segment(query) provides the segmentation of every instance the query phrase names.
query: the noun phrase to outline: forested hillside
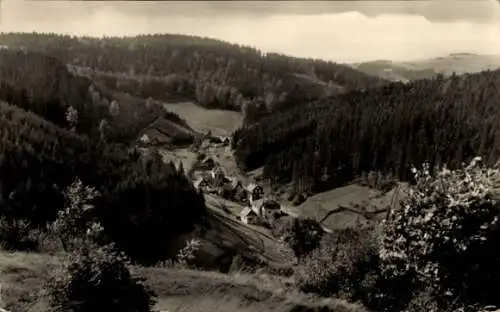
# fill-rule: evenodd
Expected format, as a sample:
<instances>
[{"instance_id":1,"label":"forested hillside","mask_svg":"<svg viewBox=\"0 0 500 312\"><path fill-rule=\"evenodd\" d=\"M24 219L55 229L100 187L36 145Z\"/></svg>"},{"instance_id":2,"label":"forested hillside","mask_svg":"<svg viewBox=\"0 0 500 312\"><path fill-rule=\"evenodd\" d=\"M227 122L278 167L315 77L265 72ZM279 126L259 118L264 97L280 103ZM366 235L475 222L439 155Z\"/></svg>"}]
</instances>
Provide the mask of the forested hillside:
<instances>
[{"instance_id":1,"label":"forested hillside","mask_svg":"<svg viewBox=\"0 0 500 312\"><path fill-rule=\"evenodd\" d=\"M256 49L227 43L222 41L198 37L166 34L119 38L80 38L50 34L24 34L10 33L0 35L0 42L12 48L20 48L42 52L58 59L64 63L96 71L91 76L100 76L100 81L115 90L126 89L135 91L137 95L145 98L149 96L164 99L181 97L195 101L205 106L232 109L260 115L285 103L296 102L292 97L300 93L309 100L317 99L332 94L384 84L385 80L367 75L347 66L318 60L293 58L277 54L265 54ZM250 110L244 107L251 106Z\"/></svg>"},{"instance_id":2,"label":"forested hillside","mask_svg":"<svg viewBox=\"0 0 500 312\"><path fill-rule=\"evenodd\" d=\"M132 97L129 93L115 92L97 84L88 78L69 72L65 65L55 58L47 55L32 51L0 50L0 99L36 114L60 127L68 129L74 128L77 133L86 135L92 138L128 144L136 139L138 134L158 117L162 117L186 127L186 123L173 113L165 111L162 105L150 100ZM68 116L69 108L74 109L75 116Z\"/></svg>"},{"instance_id":3,"label":"forested hillside","mask_svg":"<svg viewBox=\"0 0 500 312\"><path fill-rule=\"evenodd\" d=\"M408 179L410 166L428 162L432 165L445 163L452 167L477 154L482 155L488 164L498 160L500 149L499 141L500 129L498 121L500 117L500 71L490 71L445 79L441 77L431 80L420 80L408 84L396 83L363 91L356 91L295 107L283 113L266 117L255 125L241 128L234 133L235 153L242 167L249 171L264 165L264 176L277 182L294 181L301 190L317 189L350 181L357 176L370 171L377 171L403 179Z\"/></svg>"},{"instance_id":4,"label":"forested hillside","mask_svg":"<svg viewBox=\"0 0 500 312\"><path fill-rule=\"evenodd\" d=\"M86 185L93 185L102 195L97 202L97 216L109 236L121 247L132 255L135 259L153 261L161 257L166 248L149 248L145 242L157 241L160 246L168 244L168 239L191 229L192 224L202 215L204 208L203 197L197 193L183 171L177 169L172 163L164 164L160 157L143 158L137 150L130 150L116 144L103 142L97 143L69 131L61 129L33 114L5 103L0 101L0 201L0 215L10 220L26 220L35 228L53 220L64 204L63 190L77 177Z\"/></svg>"}]
</instances>

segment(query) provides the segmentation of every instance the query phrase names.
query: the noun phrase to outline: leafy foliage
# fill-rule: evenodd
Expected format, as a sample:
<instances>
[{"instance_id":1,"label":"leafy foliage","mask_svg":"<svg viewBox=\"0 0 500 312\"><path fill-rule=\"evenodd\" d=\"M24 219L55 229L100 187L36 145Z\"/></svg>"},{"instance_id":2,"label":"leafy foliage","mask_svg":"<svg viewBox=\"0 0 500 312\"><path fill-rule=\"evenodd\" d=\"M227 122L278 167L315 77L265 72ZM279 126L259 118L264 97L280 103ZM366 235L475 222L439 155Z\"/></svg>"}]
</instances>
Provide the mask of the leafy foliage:
<instances>
[{"instance_id":1,"label":"leafy foliage","mask_svg":"<svg viewBox=\"0 0 500 312\"><path fill-rule=\"evenodd\" d=\"M102 226L92 218L94 206L91 202L99 196L99 192L92 187L86 186L77 178L67 189L65 195L67 203L66 207L58 212L57 218L52 224L50 228L52 233L60 238L65 251L69 251L72 246L68 246L76 240L76 244L81 244L90 239L90 242L98 241L103 231Z\"/></svg>"},{"instance_id":2,"label":"leafy foliage","mask_svg":"<svg viewBox=\"0 0 500 312\"><path fill-rule=\"evenodd\" d=\"M450 305L455 301L459 304L500 304L497 294L490 289L491 285L497 285L500 281L500 276L497 269L500 264L500 253L497 247L500 241L498 192L500 184L500 171L497 166L490 168L480 164L480 158L476 157L470 164L459 169L450 170L445 167L432 174L430 164L425 164L422 170L413 169L416 183L411 190L409 198L393 211L384 225L380 252L385 276L412 276L415 284L431 290L431 294L438 299L442 308L458 308Z\"/></svg>"},{"instance_id":3,"label":"leafy foliage","mask_svg":"<svg viewBox=\"0 0 500 312\"><path fill-rule=\"evenodd\" d=\"M155 295L149 287L144 283L144 279L132 276L127 266L128 259L109 246L96 248L87 248L71 255L70 259L64 265L61 271L56 273L48 282L46 286L50 300L50 310L54 312L79 312L102 311L151 312L155 302Z\"/></svg>"}]
</instances>

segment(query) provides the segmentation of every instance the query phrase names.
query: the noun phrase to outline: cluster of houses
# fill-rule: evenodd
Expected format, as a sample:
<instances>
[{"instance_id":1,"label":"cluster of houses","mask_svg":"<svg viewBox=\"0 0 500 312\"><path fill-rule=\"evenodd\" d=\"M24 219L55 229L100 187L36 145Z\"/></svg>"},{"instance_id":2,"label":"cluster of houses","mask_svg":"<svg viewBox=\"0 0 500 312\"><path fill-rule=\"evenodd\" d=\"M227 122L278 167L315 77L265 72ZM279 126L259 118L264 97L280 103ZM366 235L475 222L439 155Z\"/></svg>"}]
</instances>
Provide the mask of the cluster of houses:
<instances>
[{"instance_id":1,"label":"cluster of houses","mask_svg":"<svg viewBox=\"0 0 500 312\"><path fill-rule=\"evenodd\" d=\"M248 193L249 202L249 206L243 209L240 214L240 218L243 223L248 224L270 224L274 220L279 217L283 215L283 211L281 209L281 205L277 202L273 200L269 199L264 196L264 192L262 187L254 183L250 183L246 189Z\"/></svg>"},{"instance_id":2,"label":"cluster of houses","mask_svg":"<svg viewBox=\"0 0 500 312\"><path fill-rule=\"evenodd\" d=\"M223 171L220 167L213 167L209 175L202 176L197 179L194 184L197 189L207 193L216 194L224 198L229 200L246 204L246 207L240 212L240 220L246 224L268 224L274 219L284 214L282 213L280 204L270 199L266 198L262 186L255 183L251 183L245 187L239 180L226 177ZM201 162L202 166L205 163Z\"/></svg>"}]
</instances>

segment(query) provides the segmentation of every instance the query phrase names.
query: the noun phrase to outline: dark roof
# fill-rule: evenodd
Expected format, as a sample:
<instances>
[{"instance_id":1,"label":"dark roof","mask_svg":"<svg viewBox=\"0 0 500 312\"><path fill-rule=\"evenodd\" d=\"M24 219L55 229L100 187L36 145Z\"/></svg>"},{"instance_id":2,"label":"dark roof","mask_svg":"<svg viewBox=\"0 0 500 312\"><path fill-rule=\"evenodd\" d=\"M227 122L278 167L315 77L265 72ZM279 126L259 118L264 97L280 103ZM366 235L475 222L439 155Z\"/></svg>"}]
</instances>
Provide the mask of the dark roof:
<instances>
[{"instance_id":1,"label":"dark roof","mask_svg":"<svg viewBox=\"0 0 500 312\"><path fill-rule=\"evenodd\" d=\"M255 211L253 211L250 207L246 207L240 212L240 216L247 216L251 214L255 214L256 215Z\"/></svg>"}]
</instances>

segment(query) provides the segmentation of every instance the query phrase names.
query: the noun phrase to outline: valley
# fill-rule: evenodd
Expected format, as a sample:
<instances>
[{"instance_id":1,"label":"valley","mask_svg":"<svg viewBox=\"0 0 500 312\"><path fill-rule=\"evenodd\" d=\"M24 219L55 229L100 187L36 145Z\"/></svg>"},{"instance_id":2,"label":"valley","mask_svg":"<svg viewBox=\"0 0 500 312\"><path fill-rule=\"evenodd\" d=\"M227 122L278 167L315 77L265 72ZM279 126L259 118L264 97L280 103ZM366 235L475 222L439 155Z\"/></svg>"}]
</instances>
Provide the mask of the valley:
<instances>
[{"instance_id":1,"label":"valley","mask_svg":"<svg viewBox=\"0 0 500 312\"><path fill-rule=\"evenodd\" d=\"M486 285L500 280L494 269L498 264L498 206L500 141L499 110L500 65L494 57L462 53L414 62L381 61L352 64L292 57L208 38L171 34L92 38L52 34L1 33L0 60L0 308L18 312L114 310L136 312L166 311L329 312L425 311L429 304L448 312L471 306L500 305L497 296ZM443 256L438 249L447 248Z\"/></svg>"}]
</instances>

